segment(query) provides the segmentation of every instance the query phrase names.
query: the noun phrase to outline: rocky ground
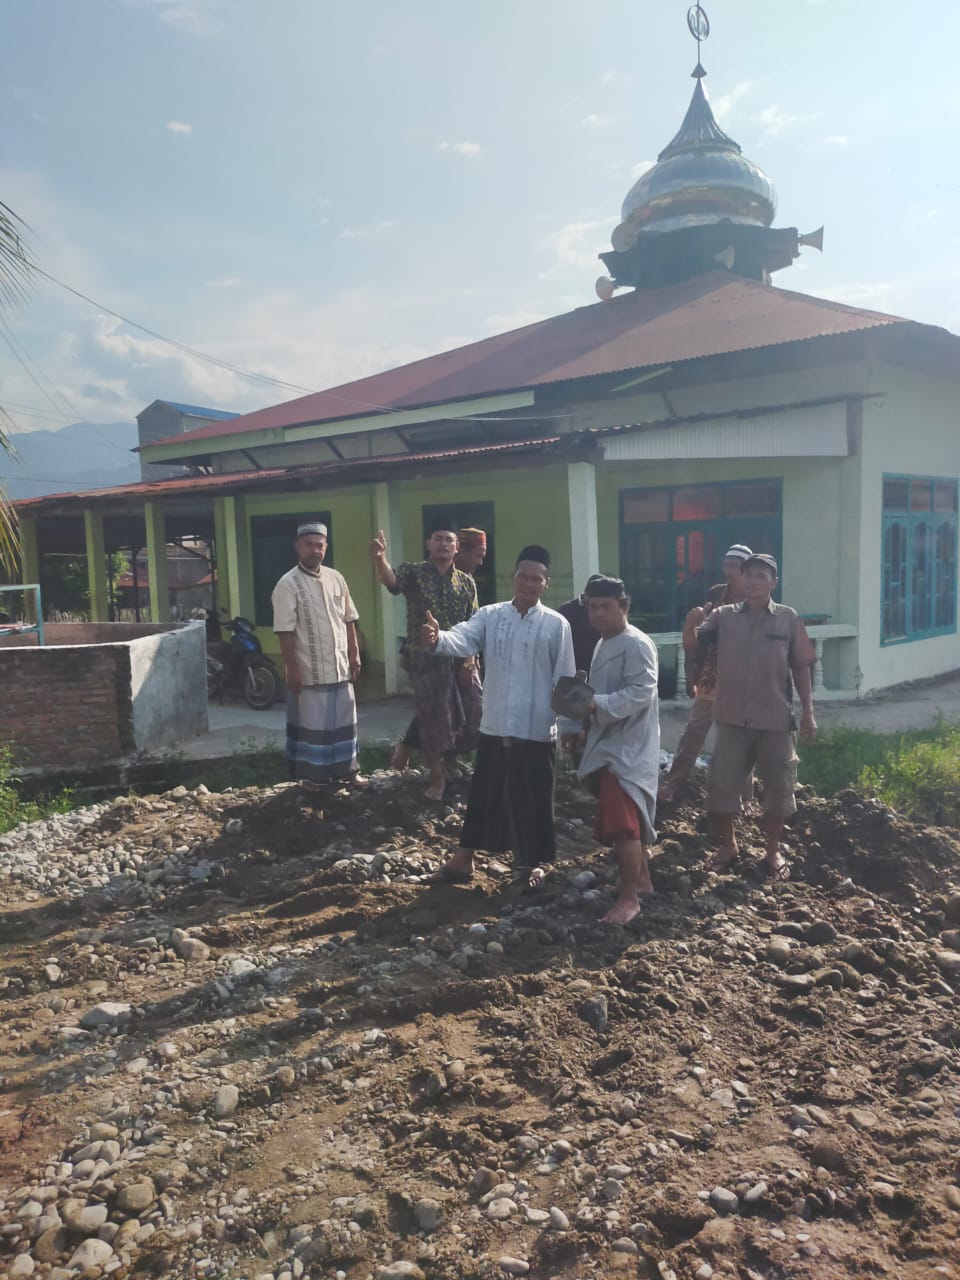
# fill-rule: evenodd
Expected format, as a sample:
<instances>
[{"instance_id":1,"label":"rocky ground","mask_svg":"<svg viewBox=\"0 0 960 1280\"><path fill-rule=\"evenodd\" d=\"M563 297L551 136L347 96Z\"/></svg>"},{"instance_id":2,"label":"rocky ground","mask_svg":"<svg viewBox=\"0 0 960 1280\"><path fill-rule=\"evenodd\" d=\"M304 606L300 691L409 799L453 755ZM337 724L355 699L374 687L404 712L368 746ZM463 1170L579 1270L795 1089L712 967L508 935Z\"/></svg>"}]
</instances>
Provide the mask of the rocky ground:
<instances>
[{"instance_id":1,"label":"rocky ground","mask_svg":"<svg viewBox=\"0 0 960 1280\"><path fill-rule=\"evenodd\" d=\"M562 864L543 894L524 897L495 860L469 888L421 883L456 839L464 784L442 811L421 805L421 781L388 773L312 809L293 786L213 795L202 789L103 804L0 837L0 1275L7 1277L145 1276L259 1280L605 1276L761 1280L960 1277L960 846L955 832L913 826L851 791L828 803L806 795L791 835L793 879L770 885L747 857L736 876L704 871L705 830L695 806L665 816L653 875L659 893L629 929L603 929L596 921L612 891L613 868L589 836L590 802L561 783Z\"/></svg>"}]
</instances>

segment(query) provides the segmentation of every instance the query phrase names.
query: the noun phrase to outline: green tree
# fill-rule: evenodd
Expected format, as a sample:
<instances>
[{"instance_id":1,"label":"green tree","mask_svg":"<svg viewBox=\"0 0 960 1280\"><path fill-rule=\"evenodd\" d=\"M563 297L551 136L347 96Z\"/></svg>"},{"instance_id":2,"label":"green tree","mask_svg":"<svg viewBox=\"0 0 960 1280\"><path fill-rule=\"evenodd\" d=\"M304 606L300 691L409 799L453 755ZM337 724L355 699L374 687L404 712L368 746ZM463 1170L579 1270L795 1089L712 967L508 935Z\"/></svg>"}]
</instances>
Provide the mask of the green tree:
<instances>
[{"instance_id":1,"label":"green tree","mask_svg":"<svg viewBox=\"0 0 960 1280\"><path fill-rule=\"evenodd\" d=\"M0 202L0 323L4 322L4 314L24 297L29 283L33 264L23 238L24 224L8 206ZM0 485L0 570L13 571L19 560L19 536L16 516ZM12 456L16 455L9 433L10 419L0 403L0 450Z\"/></svg>"}]
</instances>

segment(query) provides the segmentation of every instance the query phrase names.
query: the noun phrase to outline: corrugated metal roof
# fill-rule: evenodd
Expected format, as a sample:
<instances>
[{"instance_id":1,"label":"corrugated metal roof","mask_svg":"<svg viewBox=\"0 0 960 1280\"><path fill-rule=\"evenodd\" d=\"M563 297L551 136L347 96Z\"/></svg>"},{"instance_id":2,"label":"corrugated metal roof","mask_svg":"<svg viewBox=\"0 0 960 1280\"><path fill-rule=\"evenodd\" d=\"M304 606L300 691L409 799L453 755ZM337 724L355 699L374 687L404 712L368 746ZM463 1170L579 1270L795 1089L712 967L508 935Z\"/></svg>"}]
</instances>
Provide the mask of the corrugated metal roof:
<instances>
[{"instance_id":1,"label":"corrugated metal roof","mask_svg":"<svg viewBox=\"0 0 960 1280\"><path fill-rule=\"evenodd\" d=\"M79 511L92 500L130 498L146 501L159 497L193 496L222 491L231 487L248 488L284 479L292 480L346 474L405 463L413 465L426 462L440 462L463 457L504 454L552 447L560 442L561 436L549 437L422 453L396 454L332 461L295 467L265 469L206 476L192 476L41 496L37 498L18 500L11 505L26 514L36 514L43 505L60 505L71 500L75 502Z\"/></svg>"},{"instance_id":2,"label":"corrugated metal roof","mask_svg":"<svg viewBox=\"0 0 960 1280\"><path fill-rule=\"evenodd\" d=\"M226 425L212 425L156 444L213 439L237 433L332 421L384 411L412 408L660 365L912 322L897 317L808 296L722 273L714 273L665 288L636 291L334 388L240 416Z\"/></svg>"},{"instance_id":3,"label":"corrugated metal roof","mask_svg":"<svg viewBox=\"0 0 960 1280\"><path fill-rule=\"evenodd\" d=\"M234 419L240 416L236 411L226 411L205 407L189 405L164 399L160 399L156 402L169 406L186 416L212 419L220 421Z\"/></svg>"}]
</instances>

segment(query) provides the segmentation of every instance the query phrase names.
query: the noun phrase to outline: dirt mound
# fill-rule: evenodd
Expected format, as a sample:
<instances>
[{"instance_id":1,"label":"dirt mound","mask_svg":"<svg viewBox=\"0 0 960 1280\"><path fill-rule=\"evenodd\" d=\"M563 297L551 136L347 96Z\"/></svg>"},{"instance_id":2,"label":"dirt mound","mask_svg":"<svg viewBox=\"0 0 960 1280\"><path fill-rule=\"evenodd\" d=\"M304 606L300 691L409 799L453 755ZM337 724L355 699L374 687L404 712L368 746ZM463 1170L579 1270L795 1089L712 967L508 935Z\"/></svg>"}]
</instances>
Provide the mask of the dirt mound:
<instances>
[{"instance_id":1,"label":"dirt mound","mask_svg":"<svg viewBox=\"0 0 960 1280\"><path fill-rule=\"evenodd\" d=\"M626 930L599 926L615 872L590 835L591 802L564 778L558 787L561 863L541 894L523 895L494 858L467 888L427 885L426 878L457 841L466 780L452 786L446 806L425 805L419 779L383 773L364 792L341 791L312 806L295 786L212 795L203 790L119 801L0 840L0 1275L57 1275L55 1267L89 1265L88 1274L230 1277L537 1277L623 1274L681 1280L960 1276L960 1013L960 846L954 832L917 826L852 791L827 802L805 793L790 832L791 880L769 884L759 870L760 833L749 821L735 875L705 871L709 841L697 798L662 817L653 874L657 895Z\"/></svg>"}]
</instances>

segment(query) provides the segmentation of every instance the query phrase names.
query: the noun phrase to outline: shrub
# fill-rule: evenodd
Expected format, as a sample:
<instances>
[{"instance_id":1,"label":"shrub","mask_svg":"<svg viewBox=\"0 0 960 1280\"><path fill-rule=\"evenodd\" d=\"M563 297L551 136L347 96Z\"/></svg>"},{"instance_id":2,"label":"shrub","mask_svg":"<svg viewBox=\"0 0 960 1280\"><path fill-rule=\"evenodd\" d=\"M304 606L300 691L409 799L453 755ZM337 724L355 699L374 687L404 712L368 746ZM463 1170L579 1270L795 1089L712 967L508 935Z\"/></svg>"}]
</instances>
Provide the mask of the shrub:
<instances>
[{"instance_id":1,"label":"shrub","mask_svg":"<svg viewBox=\"0 0 960 1280\"><path fill-rule=\"evenodd\" d=\"M943 730L936 740L903 744L900 749L878 764L865 766L858 779L859 785L899 812L914 820L930 824L960 826L960 726Z\"/></svg>"}]
</instances>

